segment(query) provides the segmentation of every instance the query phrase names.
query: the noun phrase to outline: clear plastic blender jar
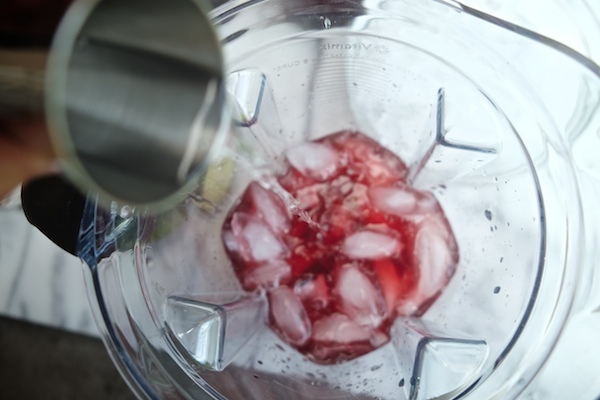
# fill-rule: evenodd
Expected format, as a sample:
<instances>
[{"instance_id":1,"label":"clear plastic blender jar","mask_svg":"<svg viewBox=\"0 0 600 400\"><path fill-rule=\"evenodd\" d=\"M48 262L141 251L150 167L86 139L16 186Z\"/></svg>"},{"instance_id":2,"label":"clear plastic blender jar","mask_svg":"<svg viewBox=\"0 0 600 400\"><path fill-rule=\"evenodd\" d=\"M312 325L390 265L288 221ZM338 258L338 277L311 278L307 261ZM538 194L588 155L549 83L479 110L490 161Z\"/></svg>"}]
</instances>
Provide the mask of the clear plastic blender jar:
<instances>
[{"instance_id":1,"label":"clear plastic blender jar","mask_svg":"<svg viewBox=\"0 0 600 400\"><path fill-rule=\"evenodd\" d=\"M109 351L139 397L156 398L273 399L455 399L516 398L544 365L570 314L576 293L584 297L590 288L597 215L589 200L594 161L573 162L580 149L597 145L599 76L597 65L564 46L450 1L281 1L229 2L213 11L212 16L222 39L229 68L228 89L236 108L229 141L220 158L184 202L171 211L159 215L116 205L105 211L90 198L83 217L79 253L88 266L85 280ZM269 303L263 294L242 290L221 241L221 224L249 183L278 165L285 152L298 144L344 130L360 131L400 157L409 166L412 187L435 195L456 236L461 260L447 287L423 315L399 318L391 325L390 342L360 357L332 365L315 364L282 340L267 325Z\"/></svg>"}]
</instances>

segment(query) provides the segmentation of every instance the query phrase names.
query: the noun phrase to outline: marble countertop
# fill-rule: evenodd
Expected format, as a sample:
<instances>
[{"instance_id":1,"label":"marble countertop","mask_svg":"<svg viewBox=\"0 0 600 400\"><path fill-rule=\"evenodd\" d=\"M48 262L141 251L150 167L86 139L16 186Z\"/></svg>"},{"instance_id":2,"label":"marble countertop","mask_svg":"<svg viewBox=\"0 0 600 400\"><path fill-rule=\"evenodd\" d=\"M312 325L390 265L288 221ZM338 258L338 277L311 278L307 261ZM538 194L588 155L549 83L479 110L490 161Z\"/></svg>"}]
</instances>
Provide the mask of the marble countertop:
<instances>
[{"instance_id":1,"label":"marble countertop","mask_svg":"<svg viewBox=\"0 0 600 400\"><path fill-rule=\"evenodd\" d=\"M65 252L54 244L35 228L28 223L17 200L0 208L0 314L6 316L98 337L98 332L89 306L83 280L82 263L79 259Z\"/></svg>"}]
</instances>

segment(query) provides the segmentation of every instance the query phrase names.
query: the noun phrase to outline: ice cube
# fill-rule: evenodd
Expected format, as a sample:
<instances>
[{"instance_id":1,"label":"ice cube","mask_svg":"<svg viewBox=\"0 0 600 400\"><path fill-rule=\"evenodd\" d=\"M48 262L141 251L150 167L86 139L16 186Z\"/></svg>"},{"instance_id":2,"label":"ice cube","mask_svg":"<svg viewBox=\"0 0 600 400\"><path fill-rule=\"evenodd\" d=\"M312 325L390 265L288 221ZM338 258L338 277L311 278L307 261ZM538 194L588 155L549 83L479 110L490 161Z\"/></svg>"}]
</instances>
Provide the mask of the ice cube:
<instances>
[{"instance_id":1,"label":"ice cube","mask_svg":"<svg viewBox=\"0 0 600 400\"><path fill-rule=\"evenodd\" d=\"M286 155L288 160L293 167L303 174L319 181L323 181L334 175L337 170L337 166L338 156L336 152L327 146L319 143L311 142L305 142L289 150Z\"/></svg>"},{"instance_id":2,"label":"ice cube","mask_svg":"<svg viewBox=\"0 0 600 400\"><path fill-rule=\"evenodd\" d=\"M389 341L390 339L389 335L383 332L376 330L378 331L374 331L370 338L370 342L373 347L377 348L383 345Z\"/></svg>"},{"instance_id":3,"label":"ice cube","mask_svg":"<svg viewBox=\"0 0 600 400\"><path fill-rule=\"evenodd\" d=\"M457 259L456 250L456 245L447 225L440 217L432 216L423 220L419 225L419 230L416 235L414 248L416 257L419 263L420 277L418 290L421 296L425 298L431 297L441 290L445 285L454 272Z\"/></svg>"},{"instance_id":4,"label":"ice cube","mask_svg":"<svg viewBox=\"0 0 600 400\"><path fill-rule=\"evenodd\" d=\"M264 263L251 270L244 278L244 287L248 290L255 290L257 287L268 288L278 287L281 283L286 283L291 277L291 267L284 260L272 260Z\"/></svg>"},{"instance_id":5,"label":"ice cube","mask_svg":"<svg viewBox=\"0 0 600 400\"><path fill-rule=\"evenodd\" d=\"M396 314L403 316L410 316L415 314L419 310L420 306L426 299L425 297L417 293L414 296L407 300L398 304L396 307Z\"/></svg>"},{"instance_id":6,"label":"ice cube","mask_svg":"<svg viewBox=\"0 0 600 400\"><path fill-rule=\"evenodd\" d=\"M431 193L425 192L420 192L407 187L373 187L369 189L369 198L374 207L386 213L418 221L425 215L438 212L438 205L436 199Z\"/></svg>"},{"instance_id":7,"label":"ice cube","mask_svg":"<svg viewBox=\"0 0 600 400\"><path fill-rule=\"evenodd\" d=\"M427 192L419 192L419 198L417 204L416 211L414 211L418 214L424 215L438 212L438 214L442 212L435 197L431 193Z\"/></svg>"},{"instance_id":8,"label":"ice cube","mask_svg":"<svg viewBox=\"0 0 600 400\"><path fill-rule=\"evenodd\" d=\"M373 184L388 184L397 181L403 177L404 173L404 166L395 159L391 159L391 157L386 157L386 155L379 155L371 154L368 159L365 160L369 181Z\"/></svg>"},{"instance_id":9,"label":"ice cube","mask_svg":"<svg viewBox=\"0 0 600 400\"><path fill-rule=\"evenodd\" d=\"M229 252L238 253L239 253L240 249L239 250L238 240L234 233L230 230L225 230L224 228L222 235L223 242L225 247Z\"/></svg>"},{"instance_id":10,"label":"ice cube","mask_svg":"<svg viewBox=\"0 0 600 400\"><path fill-rule=\"evenodd\" d=\"M446 285L454 273L458 262L458 254L456 242L448 224L442 215L436 214L425 217L417 226L417 232L414 245L414 252L419 275L418 280L415 286L414 294L396 307L396 312L400 315L412 315L418 313L437 296Z\"/></svg>"},{"instance_id":11,"label":"ice cube","mask_svg":"<svg viewBox=\"0 0 600 400\"><path fill-rule=\"evenodd\" d=\"M232 231L237 239L238 245L242 258L248 262L258 262L280 258L284 255L286 249L283 244L267 225L262 220L242 212L236 212L232 217L231 223Z\"/></svg>"},{"instance_id":12,"label":"ice cube","mask_svg":"<svg viewBox=\"0 0 600 400\"><path fill-rule=\"evenodd\" d=\"M399 252L401 248L401 244L396 238L380 233L366 230L352 234L345 239L342 245L341 251L350 258L359 260L361 259L374 260L391 257Z\"/></svg>"},{"instance_id":13,"label":"ice cube","mask_svg":"<svg viewBox=\"0 0 600 400\"><path fill-rule=\"evenodd\" d=\"M380 210L386 213L399 216L405 216L409 215L415 211L417 206L417 198L414 192L398 188L382 187L373 187L369 189L369 197L373 205Z\"/></svg>"},{"instance_id":14,"label":"ice cube","mask_svg":"<svg viewBox=\"0 0 600 400\"><path fill-rule=\"evenodd\" d=\"M339 144L343 150L350 157L349 164L360 176L359 180L370 185L384 185L399 181L405 178L407 171L405 164L395 155L387 149L380 145L372 139L362 135L350 134L345 137Z\"/></svg>"},{"instance_id":15,"label":"ice cube","mask_svg":"<svg viewBox=\"0 0 600 400\"><path fill-rule=\"evenodd\" d=\"M346 132L331 138L338 147L351 158L351 161L358 162L365 162L369 157L369 155L375 151L381 151L382 147L371 139L365 136L357 134L354 132Z\"/></svg>"},{"instance_id":16,"label":"ice cube","mask_svg":"<svg viewBox=\"0 0 600 400\"><path fill-rule=\"evenodd\" d=\"M371 337L371 332L368 328L364 327L349 319L346 315L339 313L334 313L315 322L313 326L313 340L320 342L333 342L342 344L365 341L369 340Z\"/></svg>"},{"instance_id":17,"label":"ice cube","mask_svg":"<svg viewBox=\"0 0 600 400\"><path fill-rule=\"evenodd\" d=\"M393 315L394 311L399 299L408 296L407 289L411 287L414 280L409 279L414 275L410 274L407 282L407 277L399 275L394 262L389 259L383 259L373 262L373 270L375 277L376 277L385 302L388 316Z\"/></svg>"},{"instance_id":18,"label":"ice cube","mask_svg":"<svg viewBox=\"0 0 600 400\"><path fill-rule=\"evenodd\" d=\"M266 189L256 182L252 182L248 188L248 193L251 197L255 208L260 217L266 222L275 233L286 232L290 226L290 220L286 206L282 199L273 192Z\"/></svg>"},{"instance_id":19,"label":"ice cube","mask_svg":"<svg viewBox=\"0 0 600 400\"><path fill-rule=\"evenodd\" d=\"M383 320L385 312L385 307L381 295L367 276L360 271L356 266L348 264L342 267L335 283L335 290L339 300L340 307L342 312L359 325L371 327L378 327Z\"/></svg>"},{"instance_id":20,"label":"ice cube","mask_svg":"<svg viewBox=\"0 0 600 400\"><path fill-rule=\"evenodd\" d=\"M309 319L302 303L290 288L286 286L280 286L269 293L270 312L272 320L277 329L286 341L293 345L298 346L305 344L311 335L311 327Z\"/></svg>"}]
</instances>

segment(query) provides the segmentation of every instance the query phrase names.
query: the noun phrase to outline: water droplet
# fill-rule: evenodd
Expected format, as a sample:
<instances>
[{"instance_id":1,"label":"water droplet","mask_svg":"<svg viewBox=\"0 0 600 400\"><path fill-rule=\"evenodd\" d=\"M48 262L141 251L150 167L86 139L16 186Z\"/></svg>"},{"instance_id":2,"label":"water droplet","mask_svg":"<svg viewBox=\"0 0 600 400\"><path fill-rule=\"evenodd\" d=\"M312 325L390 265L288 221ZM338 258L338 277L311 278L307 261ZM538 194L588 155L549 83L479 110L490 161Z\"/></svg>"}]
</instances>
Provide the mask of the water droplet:
<instances>
[{"instance_id":1,"label":"water droplet","mask_svg":"<svg viewBox=\"0 0 600 400\"><path fill-rule=\"evenodd\" d=\"M500 286L496 286L494 289L494 294L498 294L499 293L501 289Z\"/></svg>"},{"instance_id":2,"label":"water droplet","mask_svg":"<svg viewBox=\"0 0 600 400\"><path fill-rule=\"evenodd\" d=\"M484 213L486 218L490 221L492 220L492 212L489 210L485 210L485 212Z\"/></svg>"}]
</instances>

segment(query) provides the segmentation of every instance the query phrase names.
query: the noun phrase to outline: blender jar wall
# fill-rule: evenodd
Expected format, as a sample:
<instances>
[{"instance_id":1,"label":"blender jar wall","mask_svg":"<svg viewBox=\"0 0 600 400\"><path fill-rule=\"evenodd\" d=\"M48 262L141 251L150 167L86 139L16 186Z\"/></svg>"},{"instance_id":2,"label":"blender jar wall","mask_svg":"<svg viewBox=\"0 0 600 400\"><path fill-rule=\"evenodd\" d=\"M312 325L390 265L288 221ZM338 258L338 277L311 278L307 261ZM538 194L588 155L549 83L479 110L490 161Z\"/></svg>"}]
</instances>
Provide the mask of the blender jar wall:
<instances>
[{"instance_id":1,"label":"blender jar wall","mask_svg":"<svg viewBox=\"0 0 600 400\"><path fill-rule=\"evenodd\" d=\"M587 72L556 51L439 4L406 2L344 2L338 3L266 1L228 4L214 13L233 67L231 89L239 104L240 116L230 147L217 169L231 171L217 179L222 198L207 203L195 195L172 212L154 217L121 209L103 213L90 203L82 237L82 256L91 267L92 302L98 302L109 346L146 395L177 398L207 392L218 398L267 398L271 397L326 398L351 394L368 398L427 398L427 393L451 398L464 392L468 398L513 397L544 361L566 318L577 273L577 243L582 231L577 189L562 133L531 85L522 80L518 58L507 64L508 55L526 51L581 76ZM422 342L437 338L461 339L468 349L480 349L483 341L488 348L463 387L439 388L422 379L415 391L416 368L393 370L399 350L391 344L353 362L323 370L303 361L290 349L277 353L284 345L257 319L249 332L231 332L238 342L250 341L250 346L241 346L226 368L199 362L198 343L182 340L185 323L216 315L202 304L227 304L221 293L240 293L240 288L224 257L219 236L223 216L250 180L293 144L341 129L357 129L377 139L409 161L415 171L415 185L434 190L460 238L462 266L443 295L422 319L434 328L423 328L418 321L398 322ZM509 318L507 325L481 318L470 324L459 316L490 310L482 304L492 304L498 318ZM267 370L266 356L274 363L293 357L293 372ZM501 303L494 292L497 285L510 297ZM253 297L251 310L261 314L261 299ZM472 117L460 104L475 107L479 113ZM398 388L403 373L414 374L405 378L406 389ZM212 184L204 182L197 193L205 194ZM494 322L501 338L493 342ZM448 330L441 321L460 324ZM352 386L337 387L345 378ZM471 134L485 127L486 135ZM214 308L227 316L228 308ZM499 44L492 51L485 43ZM446 105L444 119L438 111ZM173 325L173 314L182 320ZM475 30L481 37L468 36Z\"/></svg>"}]
</instances>

